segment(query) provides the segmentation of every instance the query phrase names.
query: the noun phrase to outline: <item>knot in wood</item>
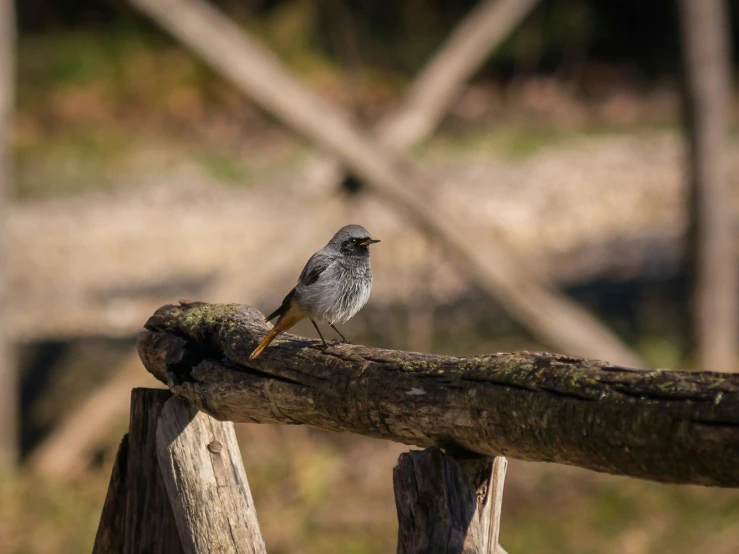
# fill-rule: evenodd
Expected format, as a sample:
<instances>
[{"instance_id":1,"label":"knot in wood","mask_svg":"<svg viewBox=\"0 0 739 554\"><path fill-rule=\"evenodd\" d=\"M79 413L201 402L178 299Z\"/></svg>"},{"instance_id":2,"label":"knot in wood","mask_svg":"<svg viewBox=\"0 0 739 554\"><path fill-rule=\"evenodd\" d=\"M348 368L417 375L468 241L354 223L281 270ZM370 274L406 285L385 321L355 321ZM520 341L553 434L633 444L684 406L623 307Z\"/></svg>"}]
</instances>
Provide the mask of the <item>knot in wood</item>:
<instances>
[{"instance_id":1,"label":"knot in wood","mask_svg":"<svg viewBox=\"0 0 739 554\"><path fill-rule=\"evenodd\" d=\"M208 444L208 449L211 453L218 454L222 451L222 444L218 441L215 440Z\"/></svg>"}]
</instances>

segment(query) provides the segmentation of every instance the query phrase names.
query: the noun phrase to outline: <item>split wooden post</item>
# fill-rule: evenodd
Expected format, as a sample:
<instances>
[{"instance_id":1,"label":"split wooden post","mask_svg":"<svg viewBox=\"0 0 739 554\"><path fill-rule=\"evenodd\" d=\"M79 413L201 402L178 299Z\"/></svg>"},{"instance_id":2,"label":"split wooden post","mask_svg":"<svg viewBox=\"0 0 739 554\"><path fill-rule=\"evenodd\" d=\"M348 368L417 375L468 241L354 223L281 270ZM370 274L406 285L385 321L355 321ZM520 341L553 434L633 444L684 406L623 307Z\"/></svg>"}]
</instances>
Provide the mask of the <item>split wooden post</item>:
<instances>
[{"instance_id":1,"label":"split wooden post","mask_svg":"<svg viewBox=\"0 0 739 554\"><path fill-rule=\"evenodd\" d=\"M203 554L214 552L241 554L266 554L232 424L218 421L200 412L168 391L156 389L134 389L132 393L130 431L122 441L114 466L92 554L131 554L145 552L149 554Z\"/></svg>"},{"instance_id":2,"label":"split wooden post","mask_svg":"<svg viewBox=\"0 0 739 554\"><path fill-rule=\"evenodd\" d=\"M396 505L399 522L397 554L506 554L498 542L503 487L507 462L503 457L493 458L462 453L457 454L445 453L438 448L429 448L422 451L412 451L401 455L393 474Z\"/></svg>"},{"instance_id":3,"label":"split wooden post","mask_svg":"<svg viewBox=\"0 0 739 554\"><path fill-rule=\"evenodd\" d=\"M125 434L121 442L115 460L103 509L93 548L93 554L118 553L123 551L123 518L125 511L125 499L126 473L128 461L128 434Z\"/></svg>"},{"instance_id":4,"label":"split wooden post","mask_svg":"<svg viewBox=\"0 0 739 554\"><path fill-rule=\"evenodd\" d=\"M121 444L112 473L109 487L92 554L108 554L113 553L134 554L144 552L151 554L179 554L183 553L175 521L160 472L156 454L155 433L158 418L166 402L172 395L169 391L157 389L133 389L131 396L131 407L129 432Z\"/></svg>"},{"instance_id":5,"label":"split wooden post","mask_svg":"<svg viewBox=\"0 0 739 554\"><path fill-rule=\"evenodd\" d=\"M158 458L184 549L187 554L203 554L214 552L241 554L267 554L261 534L232 422L220 422L193 407L184 401L173 397L166 403L159 420L156 436Z\"/></svg>"}]
</instances>

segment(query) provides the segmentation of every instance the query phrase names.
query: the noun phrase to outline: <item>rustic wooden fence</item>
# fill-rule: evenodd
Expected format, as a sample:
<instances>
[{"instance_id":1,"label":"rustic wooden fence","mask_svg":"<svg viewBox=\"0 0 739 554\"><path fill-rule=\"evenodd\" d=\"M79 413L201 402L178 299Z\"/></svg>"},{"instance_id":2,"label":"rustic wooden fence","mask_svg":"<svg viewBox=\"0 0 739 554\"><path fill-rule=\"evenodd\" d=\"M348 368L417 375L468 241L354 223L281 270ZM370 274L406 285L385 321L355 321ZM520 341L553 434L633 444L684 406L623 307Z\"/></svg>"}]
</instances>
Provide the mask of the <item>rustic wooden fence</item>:
<instances>
[{"instance_id":1,"label":"rustic wooden fence","mask_svg":"<svg viewBox=\"0 0 739 554\"><path fill-rule=\"evenodd\" d=\"M322 349L320 342L286 334L255 361L247 357L267 330L260 312L244 306L188 303L160 308L138 338L139 353L148 371L171 389L135 389L132 396L130 428L118 451L93 552L151 553L266 552L231 422L304 424L332 431L347 431L427 448L401 455L393 475L399 524L398 553L502 553L498 538L506 457L563 463L600 471L671 483L688 483L726 487L739 487L739 374L628 369L601 362L547 354L518 353L459 358L390 351L339 343Z\"/></svg>"}]
</instances>

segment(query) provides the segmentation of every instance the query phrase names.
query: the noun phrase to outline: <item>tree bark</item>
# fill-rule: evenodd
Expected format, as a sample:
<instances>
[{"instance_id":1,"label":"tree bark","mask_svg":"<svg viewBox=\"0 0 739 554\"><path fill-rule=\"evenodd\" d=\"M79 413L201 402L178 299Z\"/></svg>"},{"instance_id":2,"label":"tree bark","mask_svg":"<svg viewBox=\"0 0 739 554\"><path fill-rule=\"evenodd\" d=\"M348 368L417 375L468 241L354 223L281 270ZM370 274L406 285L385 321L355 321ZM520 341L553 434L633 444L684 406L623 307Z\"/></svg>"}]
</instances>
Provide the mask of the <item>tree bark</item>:
<instances>
[{"instance_id":1,"label":"tree bark","mask_svg":"<svg viewBox=\"0 0 739 554\"><path fill-rule=\"evenodd\" d=\"M739 371L739 269L736 257L736 236L733 219L728 168L728 151L731 87L731 70L728 8L724 0L681 0L679 4L682 26L689 144L690 202L689 210L691 219L690 248L694 280L694 328L699 366L722 371Z\"/></svg>"},{"instance_id":2,"label":"tree bark","mask_svg":"<svg viewBox=\"0 0 739 554\"><path fill-rule=\"evenodd\" d=\"M431 448L421 451L413 451L401 455L393 473L394 490L399 523L397 554L503 554L504 550L497 545L503 482L505 471L505 458L495 458L497 465L488 457L455 456L436 448Z\"/></svg>"},{"instance_id":3,"label":"tree bark","mask_svg":"<svg viewBox=\"0 0 739 554\"><path fill-rule=\"evenodd\" d=\"M557 291L544 279L527 273L501 248L492 241L483 252L469 245L465 235L449 218L443 209L435 205L416 186L430 179L410 160L400 158L362 132L342 114L331 108L302 87L281 65L273 55L217 11L199 0L129 0L136 6L149 15L269 112L291 128L312 140L334 155L410 222L440 244L470 280L497 301L544 342L575 354L606 357L620 363L639 365L640 359L590 313Z\"/></svg>"},{"instance_id":4,"label":"tree bark","mask_svg":"<svg viewBox=\"0 0 739 554\"><path fill-rule=\"evenodd\" d=\"M171 396L170 391L155 389L133 389L131 397L131 414L129 430L128 457L126 468L126 497L123 523L124 537L122 554L139 554L143 552L154 554L179 554L184 553L158 461L155 436L159 417L166 402Z\"/></svg>"},{"instance_id":5,"label":"tree bark","mask_svg":"<svg viewBox=\"0 0 739 554\"><path fill-rule=\"evenodd\" d=\"M0 467L6 470L15 466L18 459L18 397L19 393L17 369L9 338L9 323L7 319L7 295L6 286L7 243L5 228L12 177L11 148L12 116L14 101L15 57L15 23L13 0L0 0L0 381L3 385L0 391Z\"/></svg>"},{"instance_id":6,"label":"tree bark","mask_svg":"<svg viewBox=\"0 0 739 554\"><path fill-rule=\"evenodd\" d=\"M305 424L332 431L346 431L418 446L456 447L484 455L569 464L597 471L673 483L688 483L732 487L739 486L739 375L703 372L628 369L601 362L551 354L522 352L461 358L382 350L353 345L333 344L323 351L320 342L286 334L274 342L257 360L249 361L248 356L268 330L259 311L239 305L197 304L162 307L147 323L137 342L145 367L176 394L217 419L244 422Z\"/></svg>"},{"instance_id":7,"label":"tree bark","mask_svg":"<svg viewBox=\"0 0 739 554\"><path fill-rule=\"evenodd\" d=\"M126 512L126 479L128 459L128 433L123 438L119 447L111 474L111 477L94 544L92 554L118 554L123 552L124 536L124 516Z\"/></svg>"},{"instance_id":8,"label":"tree bark","mask_svg":"<svg viewBox=\"0 0 739 554\"><path fill-rule=\"evenodd\" d=\"M156 433L157 450L162 472L184 549L187 554L206 554L212 552L225 552L237 554L267 554L259 527L255 509L232 423L217 421L180 399L172 397L165 405L160 417Z\"/></svg>"}]
</instances>

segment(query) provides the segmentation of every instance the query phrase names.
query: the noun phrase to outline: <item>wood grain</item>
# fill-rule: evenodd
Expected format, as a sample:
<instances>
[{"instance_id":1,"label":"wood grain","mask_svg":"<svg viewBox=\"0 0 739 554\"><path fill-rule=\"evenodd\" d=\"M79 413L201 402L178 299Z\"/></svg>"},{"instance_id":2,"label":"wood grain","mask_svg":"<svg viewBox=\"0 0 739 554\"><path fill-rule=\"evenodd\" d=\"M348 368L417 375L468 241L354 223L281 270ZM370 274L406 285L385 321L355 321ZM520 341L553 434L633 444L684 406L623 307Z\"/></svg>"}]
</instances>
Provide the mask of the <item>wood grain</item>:
<instances>
[{"instance_id":1,"label":"wood grain","mask_svg":"<svg viewBox=\"0 0 739 554\"><path fill-rule=\"evenodd\" d=\"M456 457L437 448L431 448L421 451L413 451L401 455L392 475L399 523L397 554L495 554L496 550L503 482L500 470L505 465L497 464L497 483L494 483L493 460L487 457L460 455ZM497 552L504 553L499 547Z\"/></svg>"},{"instance_id":2,"label":"wood grain","mask_svg":"<svg viewBox=\"0 0 739 554\"><path fill-rule=\"evenodd\" d=\"M122 553L127 554L179 554L183 552L175 521L159 467L157 456L155 438L158 419L166 401L172 396L167 390L137 388L132 391L127 463L125 480L126 496L124 522L124 540Z\"/></svg>"},{"instance_id":3,"label":"wood grain","mask_svg":"<svg viewBox=\"0 0 739 554\"><path fill-rule=\"evenodd\" d=\"M111 477L93 548L92 554L117 554L122 552L124 540L124 517L126 510L126 479L128 459L128 434L126 434L121 441L111 473Z\"/></svg>"},{"instance_id":4,"label":"wood grain","mask_svg":"<svg viewBox=\"0 0 739 554\"><path fill-rule=\"evenodd\" d=\"M196 409L183 400L172 398L166 403L159 419L156 440L161 469L177 523L184 550L188 554L224 553L243 554L265 554L266 550L260 531L252 498L232 423L218 421Z\"/></svg>"},{"instance_id":5,"label":"wood grain","mask_svg":"<svg viewBox=\"0 0 739 554\"><path fill-rule=\"evenodd\" d=\"M346 431L419 446L457 447L484 455L569 464L593 470L672 483L687 483L731 487L739 484L739 374L631 369L597 361L544 353L501 353L467 358L430 355L332 343L324 350L320 342L286 334L274 341L257 360L248 361L250 353L267 331L261 312L245 306L195 303L184 306L164 306L150 319L137 344L145 367L175 393L218 419L241 422L305 424L331 431Z\"/></svg>"}]
</instances>

